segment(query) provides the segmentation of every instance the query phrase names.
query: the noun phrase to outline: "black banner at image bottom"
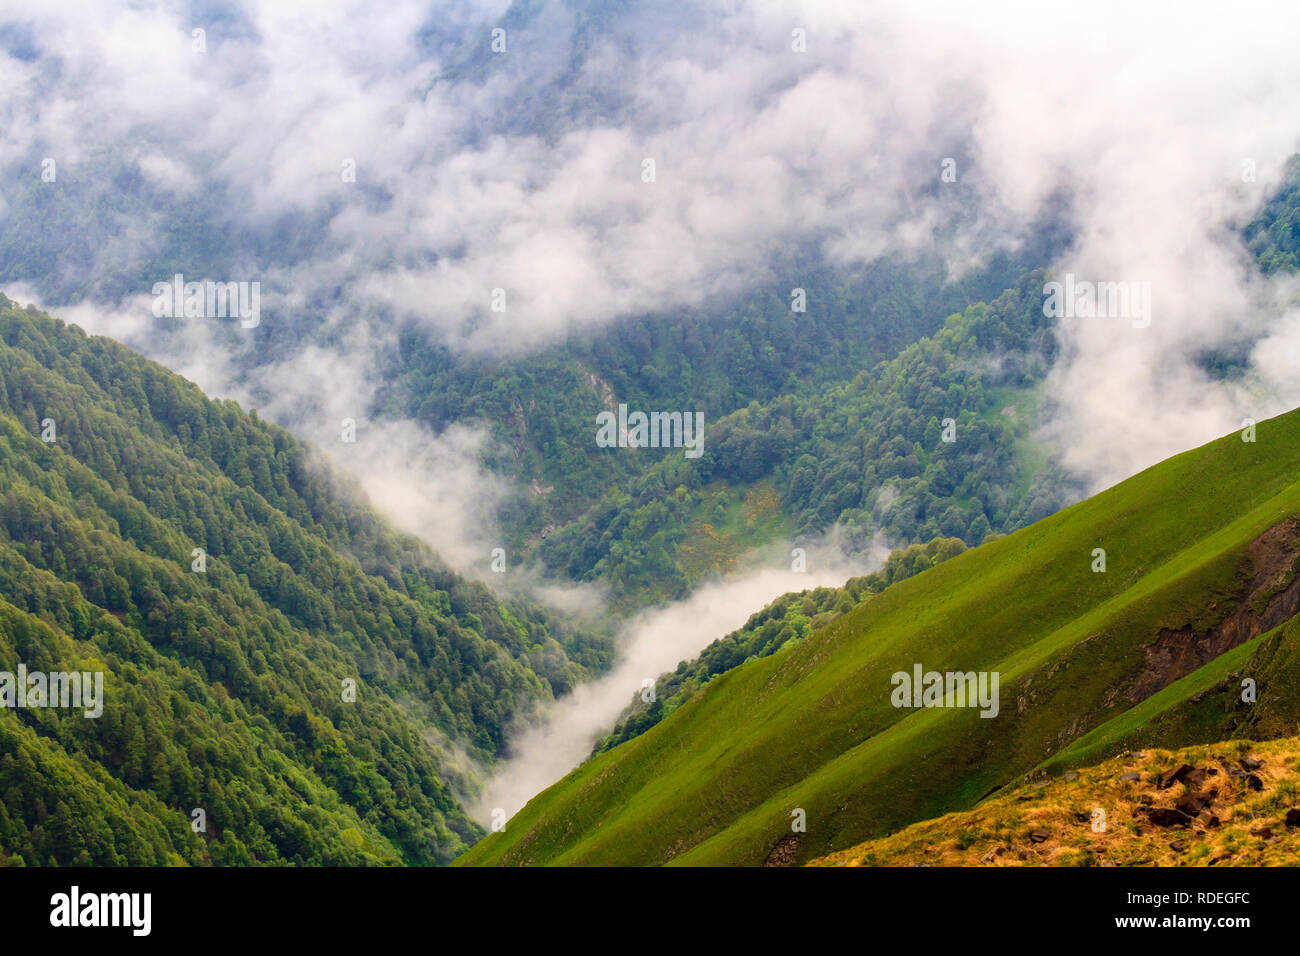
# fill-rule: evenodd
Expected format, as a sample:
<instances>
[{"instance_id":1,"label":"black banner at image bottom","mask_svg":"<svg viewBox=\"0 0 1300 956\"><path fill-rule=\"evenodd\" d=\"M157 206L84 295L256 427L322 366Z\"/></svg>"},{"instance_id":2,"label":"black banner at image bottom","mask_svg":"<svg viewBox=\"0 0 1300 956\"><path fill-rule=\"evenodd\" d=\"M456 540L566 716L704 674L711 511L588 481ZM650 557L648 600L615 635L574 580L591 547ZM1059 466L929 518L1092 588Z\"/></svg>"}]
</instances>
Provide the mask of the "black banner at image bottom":
<instances>
[{"instance_id":1,"label":"black banner at image bottom","mask_svg":"<svg viewBox=\"0 0 1300 956\"><path fill-rule=\"evenodd\" d=\"M191 943L288 942L333 946L352 940L373 942L376 933L427 936L458 928L490 933L496 943L512 937L536 941L539 933L561 948L567 934L643 929L654 934L690 923L693 937L726 940L750 936L771 942L774 934L852 924L861 938L925 927L944 933L976 925L1022 933L1048 932L1076 938L1155 938L1192 933L1230 944L1260 929L1279 931L1288 921L1294 873L1277 869L1090 869L941 868L801 870L677 869L425 870L409 869L31 869L0 869L8 942L111 939L127 945Z\"/></svg>"}]
</instances>

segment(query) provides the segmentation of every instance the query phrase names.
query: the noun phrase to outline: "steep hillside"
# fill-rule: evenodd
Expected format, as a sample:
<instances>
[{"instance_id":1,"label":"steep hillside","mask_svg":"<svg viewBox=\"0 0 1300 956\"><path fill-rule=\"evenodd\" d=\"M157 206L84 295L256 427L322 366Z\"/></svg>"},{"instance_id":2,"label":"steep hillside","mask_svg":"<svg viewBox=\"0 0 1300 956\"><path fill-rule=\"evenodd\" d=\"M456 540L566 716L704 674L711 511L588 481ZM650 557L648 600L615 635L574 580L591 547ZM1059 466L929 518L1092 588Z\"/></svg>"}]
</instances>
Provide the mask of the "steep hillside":
<instances>
[{"instance_id":1,"label":"steep hillside","mask_svg":"<svg viewBox=\"0 0 1300 956\"><path fill-rule=\"evenodd\" d=\"M801 863L947 812L963 809L1078 744L1081 758L1136 735L1208 742L1236 734L1258 738L1293 733L1300 710L1294 624L1283 627L1300 609L1297 522L1300 505L1300 412L1260 423L1254 443L1236 434L1168 460L1084 502L892 586L784 651L729 671L647 733L595 758L545 792L461 859L465 863L761 864L770 857ZM967 707L894 707L892 674L925 671L996 672L1000 677L1000 710L990 719ZM1246 704L1228 671L1254 677L1259 700ZM801 810L807 832L791 827Z\"/></svg>"},{"instance_id":2,"label":"steep hillside","mask_svg":"<svg viewBox=\"0 0 1300 956\"><path fill-rule=\"evenodd\" d=\"M707 646L694 661L681 661L674 671L658 676L654 701L646 702L638 691L610 734L598 743L595 752L608 751L649 729L698 693L710 680L751 659L769 656L851 609L867 597L879 593L891 584L926 569L965 550L960 538L937 539L893 551L879 571L850 579L839 588L823 587L785 594L751 616L744 626Z\"/></svg>"},{"instance_id":3,"label":"steep hillside","mask_svg":"<svg viewBox=\"0 0 1300 956\"><path fill-rule=\"evenodd\" d=\"M532 606L501 603L489 590L452 575L425 547L390 530L303 445L229 402L210 402L193 385L122 347L0 298L0 671L103 671L105 701L98 720L60 709L0 708L0 860L29 863L429 863L449 860L480 832L456 804L436 742L448 739L482 761L500 753L505 725L532 700L559 694L605 665L605 643L570 631Z\"/></svg>"},{"instance_id":4,"label":"steep hillside","mask_svg":"<svg viewBox=\"0 0 1300 956\"><path fill-rule=\"evenodd\" d=\"M1100 765L1027 784L1006 795L988 799L972 810L913 825L895 834L811 862L815 866L1251 866L1296 865L1300 860L1300 739L1293 737L1265 743L1237 740L1176 751L1130 751Z\"/></svg>"}]
</instances>

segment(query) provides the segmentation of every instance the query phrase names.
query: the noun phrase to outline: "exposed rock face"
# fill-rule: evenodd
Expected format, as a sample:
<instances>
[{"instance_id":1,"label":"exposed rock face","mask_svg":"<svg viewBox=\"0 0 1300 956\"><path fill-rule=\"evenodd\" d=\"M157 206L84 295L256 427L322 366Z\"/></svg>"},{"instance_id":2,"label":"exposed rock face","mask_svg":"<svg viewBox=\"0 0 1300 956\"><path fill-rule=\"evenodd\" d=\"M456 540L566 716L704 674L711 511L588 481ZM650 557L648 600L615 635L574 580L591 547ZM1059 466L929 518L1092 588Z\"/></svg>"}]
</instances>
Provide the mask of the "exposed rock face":
<instances>
[{"instance_id":1,"label":"exposed rock face","mask_svg":"<svg viewBox=\"0 0 1300 956\"><path fill-rule=\"evenodd\" d=\"M799 847L799 839L794 833L784 837L776 843L763 863L764 867L781 867L794 865Z\"/></svg>"},{"instance_id":2,"label":"exposed rock face","mask_svg":"<svg viewBox=\"0 0 1300 956\"><path fill-rule=\"evenodd\" d=\"M1229 775L1235 779L1242 780L1249 789L1253 791L1260 791L1264 788L1261 778L1257 775L1252 773L1248 774L1242 771L1234 769L1229 771Z\"/></svg>"},{"instance_id":3,"label":"exposed rock face","mask_svg":"<svg viewBox=\"0 0 1300 956\"><path fill-rule=\"evenodd\" d=\"M1190 774L1198 773L1198 771L1189 764L1183 764L1173 770L1162 775L1158 785L1160 789L1166 789L1178 782L1185 782ZM1204 776L1204 772L1199 772L1202 780ZM1189 782L1188 786L1195 786Z\"/></svg>"},{"instance_id":4,"label":"exposed rock face","mask_svg":"<svg viewBox=\"0 0 1300 956\"><path fill-rule=\"evenodd\" d=\"M1164 828L1176 826L1189 826L1192 818L1175 808L1158 808L1140 807L1134 810L1134 815L1143 814L1153 825Z\"/></svg>"},{"instance_id":5,"label":"exposed rock face","mask_svg":"<svg viewBox=\"0 0 1300 956\"><path fill-rule=\"evenodd\" d=\"M1163 629L1145 649L1145 667L1127 693L1133 703L1142 701L1170 683L1194 671L1221 654L1267 631L1300 613L1300 575L1295 574L1294 567L1300 551L1300 518L1293 516L1268 529L1249 545L1251 584L1234 611L1212 627L1199 630L1189 626L1175 630Z\"/></svg>"},{"instance_id":6,"label":"exposed rock face","mask_svg":"<svg viewBox=\"0 0 1300 956\"><path fill-rule=\"evenodd\" d=\"M1182 796L1175 804L1176 809L1191 818L1197 817L1202 811L1210 806L1217 795L1217 791L1199 792L1189 792Z\"/></svg>"}]
</instances>

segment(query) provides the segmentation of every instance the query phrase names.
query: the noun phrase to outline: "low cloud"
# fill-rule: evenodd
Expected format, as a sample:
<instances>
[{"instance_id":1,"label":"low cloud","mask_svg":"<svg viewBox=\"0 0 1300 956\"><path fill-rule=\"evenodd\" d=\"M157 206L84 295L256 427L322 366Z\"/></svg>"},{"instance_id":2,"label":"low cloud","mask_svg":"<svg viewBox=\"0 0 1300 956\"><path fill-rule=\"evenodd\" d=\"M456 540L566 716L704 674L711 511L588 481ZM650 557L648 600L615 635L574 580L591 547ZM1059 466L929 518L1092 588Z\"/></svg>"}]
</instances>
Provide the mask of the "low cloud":
<instances>
[{"instance_id":1,"label":"low cloud","mask_svg":"<svg viewBox=\"0 0 1300 956\"><path fill-rule=\"evenodd\" d=\"M160 352L148 297L138 297L112 310L87 303L56 309L60 317L91 334L104 335L146 352L214 397L231 399L284 426L324 451L333 464L356 477L372 503L395 527L430 544L453 568L479 580L491 577L491 550L501 542L496 511L514 492L509 482L483 467L484 448L493 440L487 427L456 423L435 436L428 428L408 420L377 418L370 414L379 375L369 364L384 348L357 341L344 351L307 346L287 362L248 367L238 366L228 340L234 321L222 326L215 320L185 320ZM569 589L554 584L538 595L555 605L576 608L589 606L591 588ZM18 301L42 305L32 290L18 285L9 294Z\"/></svg>"},{"instance_id":2,"label":"low cloud","mask_svg":"<svg viewBox=\"0 0 1300 956\"><path fill-rule=\"evenodd\" d=\"M0 85L7 136L0 158L11 182L38 181L40 158L51 156L75 183L74 205L120 208L107 157L139 171L150 191L118 211L119 236L101 243L94 268L65 266L61 289L90 296L155 260L164 209L207 209L209 258L239 267L228 279L263 278L278 322L318 315L324 342L339 325L415 323L456 349L517 353L639 313L689 307L773 280L794 253L812 250L844 266L935 243L938 232L956 268L1015 242L1051 196L1069 195L1077 242L1054 268L1098 281L1151 282L1152 326L1134 330L1095 320L1062 320L1062 360L1051 379L1049 434L1072 472L1099 488L1167 455L1296 404L1294 292L1253 278L1234 229L1264 197L1300 136L1292 102L1300 77L1294 44L1300 9L1279 4L1242 12L1184 3L1055 5L882 2L865 9L833 2L634 4L614 15L596 5L546 3L527 15L495 3L393 3L380 18L353 4L230 4L187 11L161 0L120 6L72 2L42 9L0 2ZM1255 345L1245 382L1217 383L1198 367L1202 352L1243 341ZM272 238L282 229L313 237L290 251ZM490 53L491 29L506 24L506 51ZM150 354L190 353L154 335ZM31 210L6 196L0 220ZM939 180L948 159L956 182Z\"/></svg>"},{"instance_id":3,"label":"low cloud","mask_svg":"<svg viewBox=\"0 0 1300 956\"><path fill-rule=\"evenodd\" d=\"M590 753L594 744L611 730L620 713L642 689L644 680L654 680L684 660L693 660L707 645L741 627L753 614L784 593L820 587L840 587L848 578L880 568L889 550L881 541L850 562L841 556L838 532L833 530L817 542L804 544L808 562L806 572L794 572L788 567L755 569L703 585L681 602L641 612L623 626L616 640L618 660L608 673L544 707L516 729L508 742L512 755L490 771L478 800L472 803L476 817L488 825L497 807L511 817L533 797L579 765Z\"/></svg>"}]
</instances>

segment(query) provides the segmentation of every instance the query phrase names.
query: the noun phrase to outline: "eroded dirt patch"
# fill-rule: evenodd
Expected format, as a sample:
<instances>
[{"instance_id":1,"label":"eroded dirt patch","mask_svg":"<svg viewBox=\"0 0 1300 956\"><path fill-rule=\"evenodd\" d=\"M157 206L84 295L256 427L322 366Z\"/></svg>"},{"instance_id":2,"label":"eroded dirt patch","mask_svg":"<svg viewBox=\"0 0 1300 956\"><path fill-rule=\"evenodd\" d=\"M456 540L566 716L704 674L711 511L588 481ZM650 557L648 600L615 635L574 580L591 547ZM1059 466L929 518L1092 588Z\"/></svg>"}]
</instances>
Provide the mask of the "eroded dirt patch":
<instances>
[{"instance_id":1,"label":"eroded dirt patch","mask_svg":"<svg viewBox=\"0 0 1300 956\"><path fill-rule=\"evenodd\" d=\"M1213 627L1199 630L1191 626L1175 629L1162 629L1145 650L1145 666L1129 690L1128 697L1134 703L1140 702L1174 681L1194 671L1223 653L1267 631L1300 613L1300 576L1295 573L1300 560L1300 518L1292 516L1264 532L1249 545L1250 589L1233 612Z\"/></svg>"}]
</instances>

